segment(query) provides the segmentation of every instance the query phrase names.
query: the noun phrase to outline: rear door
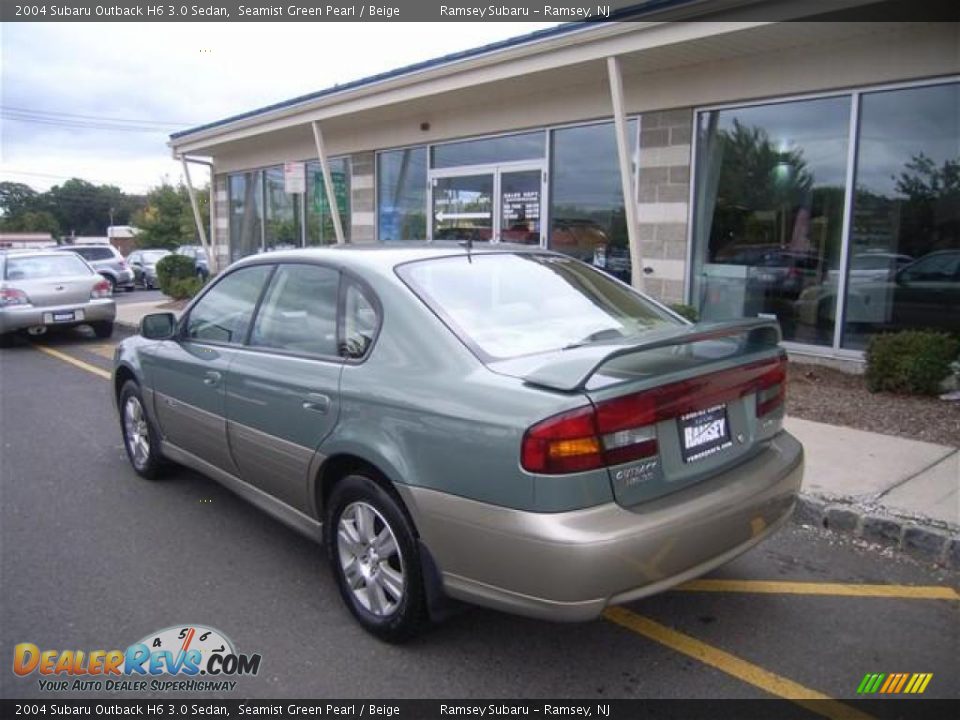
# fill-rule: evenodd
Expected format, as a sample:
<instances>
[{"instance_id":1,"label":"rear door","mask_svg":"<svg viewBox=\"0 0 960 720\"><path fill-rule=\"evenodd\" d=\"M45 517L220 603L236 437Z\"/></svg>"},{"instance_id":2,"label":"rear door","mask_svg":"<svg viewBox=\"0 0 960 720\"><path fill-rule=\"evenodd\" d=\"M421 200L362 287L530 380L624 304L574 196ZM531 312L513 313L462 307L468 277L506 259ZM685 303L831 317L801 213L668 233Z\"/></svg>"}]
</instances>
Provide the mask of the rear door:
<instances>
[{"instance_id":1,"label":"rear door","mask_svg":"<svg viewBox=\"0 0 960 720\"><path fill-rule=\"evenodd\" d=\"M222 277L199 300L180 323L179 338L159 343L144 354L145 370L153 385L156 412L164 437L176 446L219 468L235 474L236 470L228 448L224 403L224 388L231 361L245 341L255 309L273 269L272 265L256 265L238 269Z\"/></svg>"},{"instance_id":2,"label":"rear door","mask_svg":"<svg viewBox=\"0 0 960 720\"><path fill-rule=\"evenodd\" d=\"M339 385L343 362L339 354L338 317L340 274L337 269L317 264L284 263L278 266L256 316L247 347L236 354L231 365L226 391L227 430L231 449L242 479L301 511L308 513L310 468L318 446L334 427L339 413Z\"/></svg>"}]
</instances>

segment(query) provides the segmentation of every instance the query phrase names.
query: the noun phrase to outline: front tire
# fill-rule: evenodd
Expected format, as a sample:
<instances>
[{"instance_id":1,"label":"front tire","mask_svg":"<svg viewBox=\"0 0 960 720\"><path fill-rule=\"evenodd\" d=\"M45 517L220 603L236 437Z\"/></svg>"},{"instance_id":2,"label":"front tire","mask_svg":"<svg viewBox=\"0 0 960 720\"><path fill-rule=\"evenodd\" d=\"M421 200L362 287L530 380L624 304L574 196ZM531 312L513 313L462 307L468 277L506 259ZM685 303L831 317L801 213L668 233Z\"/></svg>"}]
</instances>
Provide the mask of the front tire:
<instances>
[{"instance_id":1,"label":"front tire","mask_svg":"<svg viewBox=\"0 0 960 720\"><path fill-rule=\"evenodd\" d=\"M413 527L397 500L366 474L353 474L340 481L331 495L325 528L325 537L330 563L343 601L362 627L372 634L388 642L401 642L415 636L426 625L427 615L421 563Z\"/></svg>"},{"instance_id":2,"label":"front tire","mask_svg":"<svg viewBox=\"0 0 960 720\"><path fill-rule=\"evenodd\" d=\"M125 448L132 467L143 479L154 480L158 478L162 467L162 460L159 449L159 439L147 416L139 386L132 380L128 380L122 387L119 404L121 425Z\"/></svg>"}]
</instances>

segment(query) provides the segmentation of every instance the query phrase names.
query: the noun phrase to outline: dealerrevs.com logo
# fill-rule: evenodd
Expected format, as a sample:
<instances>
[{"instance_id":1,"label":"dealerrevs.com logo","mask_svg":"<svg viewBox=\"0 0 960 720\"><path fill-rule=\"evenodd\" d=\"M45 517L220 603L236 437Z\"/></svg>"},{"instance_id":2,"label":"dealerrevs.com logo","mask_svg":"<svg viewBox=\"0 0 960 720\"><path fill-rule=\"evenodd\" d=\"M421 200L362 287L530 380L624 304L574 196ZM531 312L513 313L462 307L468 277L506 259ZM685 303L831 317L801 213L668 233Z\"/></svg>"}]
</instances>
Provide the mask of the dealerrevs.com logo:
<instances>
[{"instance_id":1,"label":"dealerrevs.com logo","mask_svg":"<svg viewBox=\"0 0 960 720\"><path fill-rule=\"evenodd\" d=\"M37 674L40 691L75 691L141 692L146 691L231 691L238 684L232 677L256 675L260 670L261 654L237 654L232 642L222 633L212 628L199 625L183 625L169 627L147 636L123 650L73 650L41 649L33 643L20 643L14 647L13 672L22 678Z\"/></svg>"}]
</instances>

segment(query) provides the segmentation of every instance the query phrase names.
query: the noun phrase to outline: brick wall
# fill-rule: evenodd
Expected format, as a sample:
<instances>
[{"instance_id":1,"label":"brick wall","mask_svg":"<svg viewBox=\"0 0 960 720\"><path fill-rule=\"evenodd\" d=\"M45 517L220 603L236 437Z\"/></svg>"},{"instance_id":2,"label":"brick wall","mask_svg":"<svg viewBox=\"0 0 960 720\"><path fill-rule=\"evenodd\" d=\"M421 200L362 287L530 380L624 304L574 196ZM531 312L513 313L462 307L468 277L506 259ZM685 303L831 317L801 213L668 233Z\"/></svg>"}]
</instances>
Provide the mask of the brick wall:
<instances>
[{"instance_id":1,"label":"brick wall","mask_svg":"<svg viewBox=\"0 0 960 720\"><path fill-rule=\"evenodd\" d=\"M645 275L645 291L666 302L682 302L687 251L687 223L689 202L693 113L691 109L644 113L641 120L638 221L644 267L653 269L653 273Z\"/></svg>"},{"instance_id":2,"label":"brick wall","mask_svg":"<svg viewBox=\"0 0 960 720\"><path fill-rule=\"evenodd\" d=\"M354 153L350 158L351 172L351 212L349 232L347 234L351 242L360 243L371 242L375 241L375 208L374 185L374 167L375 157L373 152Z\"/></svg>"},{"instance_id":3,"label":"brick wall","mask_svg":"<svg viewBox=\"0 0 960 720\"><path fill-rule=\"evenodd\" d=\"M214 180L213 187L214 217L210 240L217 258L217 265L222 271L229 263L229 216L228 183L227 174L216 174Z\"/></svg>"}]
</instances>

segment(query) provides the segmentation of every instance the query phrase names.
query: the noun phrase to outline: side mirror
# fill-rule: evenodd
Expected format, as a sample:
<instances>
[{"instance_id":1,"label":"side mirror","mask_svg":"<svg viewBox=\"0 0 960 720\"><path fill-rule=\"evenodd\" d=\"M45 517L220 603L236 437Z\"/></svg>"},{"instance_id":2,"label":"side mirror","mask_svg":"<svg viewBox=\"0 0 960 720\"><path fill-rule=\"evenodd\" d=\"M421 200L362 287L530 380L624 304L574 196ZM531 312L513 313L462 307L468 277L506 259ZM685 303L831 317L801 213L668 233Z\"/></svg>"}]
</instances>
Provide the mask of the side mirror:
<instances>
[{"instance_id":1,"label":"side mirror","mask_svg":"<svg viewBox=\"0 0 960 720\"><path fill-rule=\"evenodd\" d=\"M175 334L177 323L177 317L172 313L167 312L163 313L155 313L146 315L141 318L139 330L139 334L145 338L153 340L164 340L172 338Z\"/></svg>"}]
</instances>

